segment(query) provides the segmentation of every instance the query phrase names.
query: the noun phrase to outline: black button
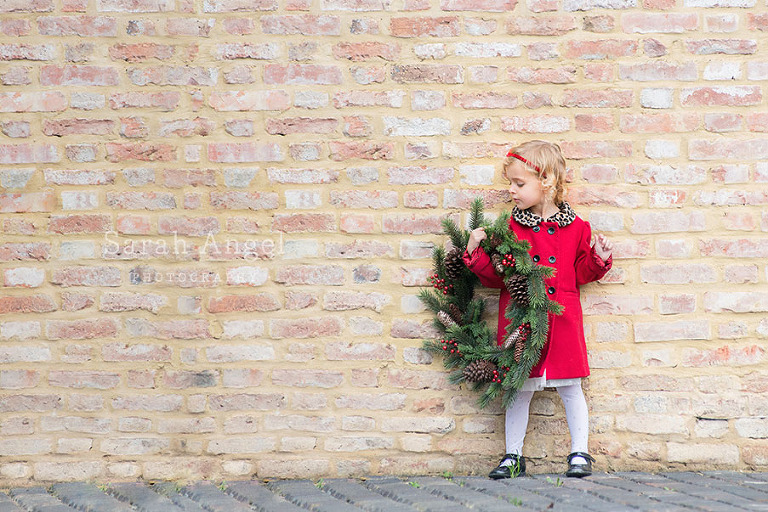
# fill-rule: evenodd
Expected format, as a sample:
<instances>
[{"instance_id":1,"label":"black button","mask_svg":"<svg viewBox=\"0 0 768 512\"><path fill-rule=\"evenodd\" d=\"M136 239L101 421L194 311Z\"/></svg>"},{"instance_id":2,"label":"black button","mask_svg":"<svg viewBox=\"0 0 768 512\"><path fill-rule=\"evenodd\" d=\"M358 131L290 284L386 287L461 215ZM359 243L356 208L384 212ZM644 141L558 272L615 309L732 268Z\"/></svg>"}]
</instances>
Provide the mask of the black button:
<instances>
[{"instance_id":1,"label":"black button","mask_svg":"<svg viewBox=\"0 0 768 512\"><path fill-rule=\"evenodd\" d=\"M534 255L532 259L534 263L535 262L539 262L540 258L539 255Z\"/></svg>"},{"instance_id":2,"label":"black button","mask_svg":"<svg viewBox=\"0 0 768 512\"><path fill-rule=\"evenodd\" d=\"M555 233L555 229L554 227L550 227L551 228L548 228L547 232L549 233L547 234L553 235Z\"/></svg>"},{"instance_id":3,"label":"black button","mask_svg":"<svg viewBox=\"0 0 768 512\"><path fill-rule=\"evenodd\" d=\"M554 256L550 256L548 259L549 263L555 263L556 261L556 257Z\"/></svg>"},{"instance_id":4,"label":"black button","mask_svg":"<svg viewBox=\"0 0 768 512\"><path fill-rule=\"evenodd\" d=\"M549 287L547 291L550 294L554 294L555 292L555 288L553 287Z\"/></svg>"},{"instance_id":5,"label":"black button","mask_svg":"<svg viewBox=\"0 0 768 512\"><path fill-rule=\"evenodd\" d=\"M540 227L538 226L536 226L532 228L533 232L538 233L540 231Z\"/></svg>"}]
</instances>

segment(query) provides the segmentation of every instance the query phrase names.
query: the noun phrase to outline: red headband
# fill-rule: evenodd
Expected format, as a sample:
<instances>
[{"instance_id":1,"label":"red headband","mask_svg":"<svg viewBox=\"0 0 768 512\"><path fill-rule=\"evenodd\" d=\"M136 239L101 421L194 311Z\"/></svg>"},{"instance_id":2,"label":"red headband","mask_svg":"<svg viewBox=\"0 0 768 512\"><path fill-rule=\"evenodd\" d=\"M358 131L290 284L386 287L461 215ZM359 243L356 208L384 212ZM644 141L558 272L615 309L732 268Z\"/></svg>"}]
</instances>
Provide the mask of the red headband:
<instances>
[{"instance_id":1,"label":"red headband","mask_svg":"<svg viewBox=\"0 0 768 512\"><path fill-rule=\"evenodd\" d=\"M507 157L512 157L517 159L523 162L534 169L539 173L541 174L542 172L539 166L536 165L520 155L511 151L507 153Z\"/></svg>"}]
</instances>

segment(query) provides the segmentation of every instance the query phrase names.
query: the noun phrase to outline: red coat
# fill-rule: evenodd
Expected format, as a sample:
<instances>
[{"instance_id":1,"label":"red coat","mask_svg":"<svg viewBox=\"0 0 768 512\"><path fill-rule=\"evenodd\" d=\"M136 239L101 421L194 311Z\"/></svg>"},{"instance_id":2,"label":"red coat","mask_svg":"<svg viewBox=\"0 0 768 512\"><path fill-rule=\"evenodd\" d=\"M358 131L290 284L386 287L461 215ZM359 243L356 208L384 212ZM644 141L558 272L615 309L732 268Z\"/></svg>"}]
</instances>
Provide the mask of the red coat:
<instances>
[{"instance_id":1,"label":"red coat","mask_svg":"<svg viewBox=\"0 0 768 512\"><path fill-rule=\"evenodd\" d=\"M589 373L579 286L602 278L611 267L612 261L603 262L591 246L591 229L588 223L577 217L569 224L562 227L556 222L543 221L534 227L523 226L513 217L510 221L510 228L520 240L530 241L532 258L540 264L556 268L554 276L545 280L548 297L565 307L562 315L549 315L549 334L539 362L531 371L530 377L541 377L546 369L547 380L586 377ZM504 315L511 296L499 276L495 272L489 257L482 248L477 248L472 255L464 253L464 262L477 275L484 287L501 288L497 340L500 345L506 333L507 320Z\"/></svg>"}]
</instances>

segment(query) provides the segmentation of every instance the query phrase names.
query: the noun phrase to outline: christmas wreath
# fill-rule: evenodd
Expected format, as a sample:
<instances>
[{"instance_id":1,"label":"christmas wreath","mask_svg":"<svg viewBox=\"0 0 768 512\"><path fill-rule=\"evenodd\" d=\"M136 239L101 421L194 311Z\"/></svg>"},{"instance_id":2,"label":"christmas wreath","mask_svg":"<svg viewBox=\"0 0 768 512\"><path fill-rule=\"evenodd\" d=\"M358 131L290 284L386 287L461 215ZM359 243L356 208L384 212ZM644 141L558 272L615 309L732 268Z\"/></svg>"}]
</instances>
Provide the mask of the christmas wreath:
<instances>
[{"instance_id":1,"label":"christmas wreath","mask_svg":"<svg viewBox=\"0 0 768 512\"><path fill-rule=\"evenodd\" d=\"M562 306L546 297L544 279L554 274L554 269L534 263L529 254L530 244L517 238L509 228L510 212L502 212L492 224L486 221L483 214L483 201L478 197L472 204L468 230L462 230L450 219L443 219L444 233L449 236L452 247L449 251L437 246L433 251L433 272L430 279L434 287L422 289L419 296L426 307L435 313L435 326L443 337L423 342L426 351L444 356L445 369L453 370L448 376L452 384L471 383L475 391L482 392L478 403L482 409L501 394L504 408L511 404L539 359L548 334L548 313L561 314ZM488 237L480 245L490 257L496 272L503 280L511 296L505 315L509 322L502 346L496 343L496 333L481 319L485 306L484 299L475 297L475 289L479 284L479 278L465 266L462 257L467 245L471 230L484 226Z\"/></svg>"}]
</instances>

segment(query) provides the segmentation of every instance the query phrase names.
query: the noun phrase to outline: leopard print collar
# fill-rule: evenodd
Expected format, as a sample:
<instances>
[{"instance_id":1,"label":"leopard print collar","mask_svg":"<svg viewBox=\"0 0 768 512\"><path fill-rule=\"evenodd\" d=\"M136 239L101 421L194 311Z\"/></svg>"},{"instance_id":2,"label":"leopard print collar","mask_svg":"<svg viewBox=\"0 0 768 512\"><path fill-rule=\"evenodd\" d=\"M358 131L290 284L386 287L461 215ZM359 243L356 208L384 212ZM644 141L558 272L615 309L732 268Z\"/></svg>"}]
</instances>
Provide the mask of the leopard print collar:
<instances>
[{"instance_id":1,"label":"leopard print collar","mask_svg":"<svg viewBox=\"0 0 768 512\"><path fill-rule=\"evenodd\" d=\"M520 224L529 227L533 227L544 221L551 222L556 222L560 227L564 227L572 223L576 219L576 214L567 202L563 202L559 207L559 212L544 220L541 216L532 213L529 209L521 210L517 207L514 208L513 213L513 218Z\"/></svg>"}]
</instances>

